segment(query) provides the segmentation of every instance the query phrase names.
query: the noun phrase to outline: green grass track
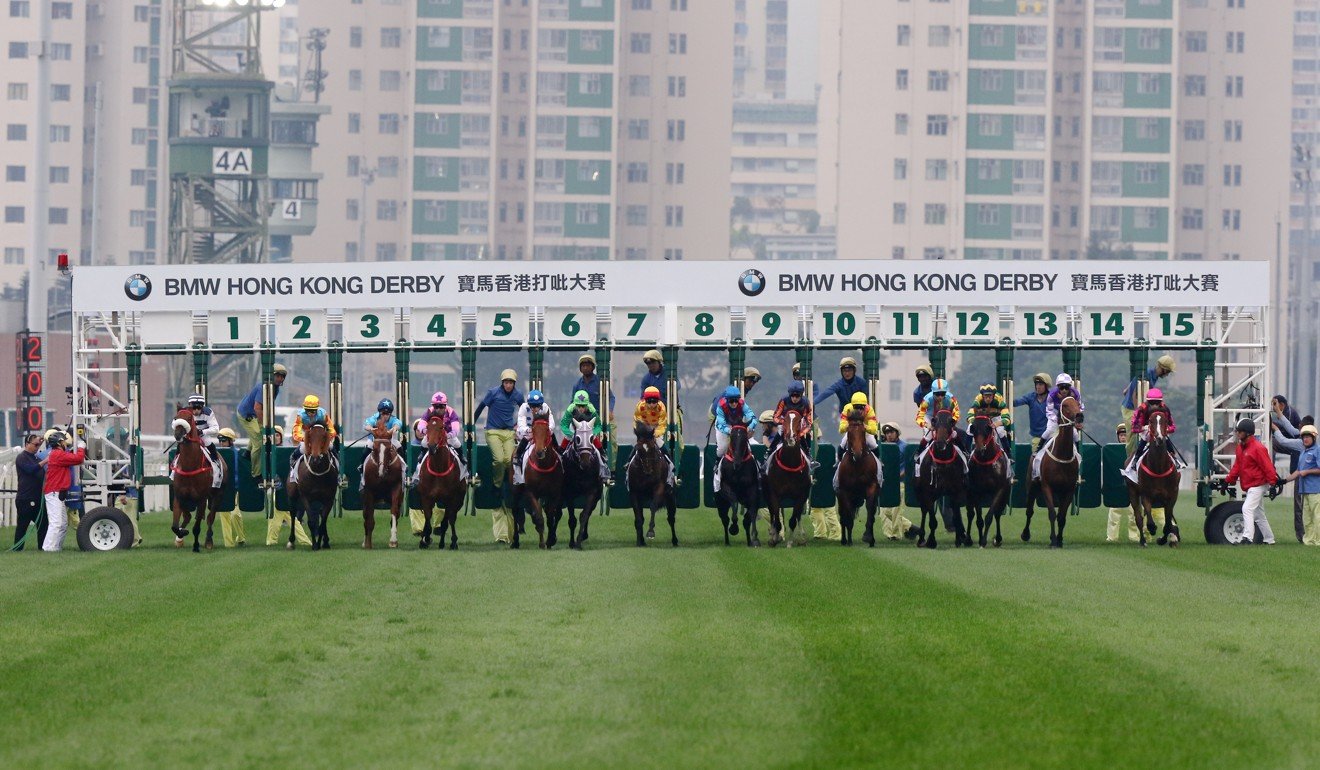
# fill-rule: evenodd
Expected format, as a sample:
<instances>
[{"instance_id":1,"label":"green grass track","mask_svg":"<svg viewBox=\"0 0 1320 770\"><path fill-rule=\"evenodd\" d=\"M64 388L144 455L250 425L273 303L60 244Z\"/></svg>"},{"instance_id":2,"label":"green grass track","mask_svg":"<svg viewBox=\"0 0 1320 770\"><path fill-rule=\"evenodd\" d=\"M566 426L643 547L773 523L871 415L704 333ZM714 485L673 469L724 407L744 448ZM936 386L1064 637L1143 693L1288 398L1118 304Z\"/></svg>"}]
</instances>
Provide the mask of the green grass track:
<instances>
[{"instance_id":1,"label":"green grass track","mask_svg":"<svg viewBox=\"0 0 1320 770\"><path fill-rule=\"evenodd\" d=\"M460 519L460 551L384 550L361 552L359 518L333 521L334 549L324 554L256 546L198 554L172 548L163 516L143 517L150 546L130 553L0 554L0 767L853 767L1282 768L1320 765L1320 667L1315 664L1320 613L1320 550L1296 545L1284 500L1270 506L1279 546L1242 548L1203 546L1199 510L1182 514L1187 542L1179 549L1104 544L1104 511L1087 511L1070 521L1068 548L1047 550L1048 523L1038 518L1032 545L1020 543L1021 512L1005 520L1011 536L1003 549L923 551L906 542L847 548L820 541L793 550L723 546L713 514L679 512L680 547L633 548L631 516L596 517L588 551L509 551L489 543L489 516ZM266 522L248 517L248 535L259 541Z\"/></svg>"}]
</instances>

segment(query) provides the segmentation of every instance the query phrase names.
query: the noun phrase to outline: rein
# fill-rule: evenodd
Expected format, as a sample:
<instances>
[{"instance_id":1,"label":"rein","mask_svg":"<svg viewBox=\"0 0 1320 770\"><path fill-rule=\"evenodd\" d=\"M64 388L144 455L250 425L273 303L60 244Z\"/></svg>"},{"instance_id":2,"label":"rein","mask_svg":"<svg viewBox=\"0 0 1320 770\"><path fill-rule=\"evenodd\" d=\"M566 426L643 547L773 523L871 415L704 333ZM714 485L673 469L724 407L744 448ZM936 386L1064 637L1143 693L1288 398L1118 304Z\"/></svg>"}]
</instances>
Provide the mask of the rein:
<instances>
[{"instance_id":1,"label":"rein","mask_svg":"<svg viewBox=\"0 0 1320 770\"><path fill-rule=\"evenodd\" d=\"M980 460L976 451L972 452L971 459L975 464L986 467L995 465L1004 454L1002 449L997 442L992 441L991 444L995 450L995 454L987 461L983 462Z\"/></svg>"},{"instance_id":2,"label":"rein","mask_svg":"<svg viewBox=\"0 0 1320 770\"><path fill-rule=\"evenodd\" d=\"M178 467L179 457L176 455L173 468L175 476L182 476L187 477L199 475L212 470L210 463L206 459L205 454L203 454L203 465L197 469L184 471ZM176 445L181 451L182 443L189 442L202 446L203 443L199 436L189 433L182 439L176 441Z\"/></svg>"},{"instance_id":3,"label":"rein","mask_svg":"<svg viewBox=\"0 0 1320 770\"><path fill-rule=\"evenodd\" d=\"M799 464L795 467L791 468L783 464L781 458L782 452L775 452L775 462L776 466L785 471L791 473L800 472L806 465L806 460L805 455L801 454L799 456Z\"/></svg>"}]
</instances>

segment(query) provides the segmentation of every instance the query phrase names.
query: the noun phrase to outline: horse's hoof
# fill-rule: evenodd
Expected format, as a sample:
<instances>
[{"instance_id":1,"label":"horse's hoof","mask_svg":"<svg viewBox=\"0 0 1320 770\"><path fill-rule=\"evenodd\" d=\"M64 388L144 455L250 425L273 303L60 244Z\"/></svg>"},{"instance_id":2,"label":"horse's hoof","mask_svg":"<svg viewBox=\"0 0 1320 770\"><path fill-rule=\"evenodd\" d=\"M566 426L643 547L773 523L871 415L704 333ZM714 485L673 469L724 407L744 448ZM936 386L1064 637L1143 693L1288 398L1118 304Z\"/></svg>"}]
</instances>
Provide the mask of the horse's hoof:
<instances>
[{"instance_id":1,"label":"horse's hoof","mask_svg":"<svg viewBox=\"0 0 1320 770\"><path fill-rule=\"evenodd\" d=\"M909 540L914 540L919 536L921 532L920 528L913 525L908 528L904 534L904 537ZM897 540L898 538L894 536L893 540Z\"/></svg>"},{"instance_id":2,"label":"horse's hoof","mask_svg":"<svg viewBox=\"0 0 1320 770\"><path fill-rule=\"evenodd\" d=\"M509 546L510 549L520 549L520 543L516 541L513 541Z\"/></svg>"},{"instance_id":3,"label":"horse's hoof","mask_svg":"<svg viewBox=\"0 0 1320 770\"><path fill-rule=\"evenodd\" d=\"M1140 540L1139 544L1141 548L1146 548L1148 543L1144 540Z\"/></svg>"},{"instance_id":4,"label":"horse's hoof","mask_svg":"<svg viewBox=\"0 0 1320 770\"><path fill-rule=\"evenodd\" d=\"M1168 537L1168 545L1174 548L1178 547L1179 543L1179 538L1178 534L1174 533Z\"/></svg>"},{"instance_id":5,"label":"horse's hoof","mask_svg":"<svg viewBox=\"0 0 1320 770\"><path fill-rule=\"evenodd\" d=\"M997 536L992 541L994 547L997 548L1001 547L1002 543L1002 538Z\"/></svg>"},{"instance_id":6,"label":"horse's hoof","mask_svg":"<svg viewBox=\"0 0 1320 770\"><path fill-rule=\"evenodd\" d=\"M730 524L729 531L730 536L737 536L739 533L738 523L734 522Z\"/></svg>"},{"instance_id":7,"label":"horse's hoof","mask_svg":"<svg viewBox=\"0 0 1320 770\"><path fill-rule=\"evenodd\" d=\"M286 543L286 550L292 551L295 549L295 545L292 543Z\"/></svg>"},{"instance_id":8,"label":"horse's hoof","mask_svg":"<svg viewBox=\"0 0 1320 770\"><path fill-rule=\"evenodd\" d=\"M927 542L925 547L933 550L937 548L937 543L936 539L932 537Z\"/></svg>"},{"instance_id":9,"label":"horse's hoof","mask_svg":"<svg viewBox=\"0 0 1320 770\"><path fill-rule=\"evenodd\" d=\"M1021 540L1024 542L1030 542L1031 538L1030 532L1024 531L1021 536Z\"/></svg>"},{"instance_id":10,"label":"horse's hoof","mask_svg":"<svg viewBox=\"0 0 1320 770\"><path fill-rule=\"evenodd\" d=\"M452 551L457 550L457 546L456 543L452 543L448 546L448 550Z\"/></svg>"},{"instance_id":11,"label":"horse's hoof","mask_svg":"<svg viewBox=\"0 0 1320 770\"><path fill-rule=\"evenodd\" d=\"M671 546L674 547L678 547L679 543L678 539L675 537L671 539Z\"/></svg>"},{"instance_id":12,"label":"horse's hoof","mask_svg":"<svg viewBox=\"0 0 1320 770\"><path fill-rule=\"evenodd\" d=\"M391 540L388 544L389 548L398 548L399 544L397 540Z\"/></svg>"},{"instance_id":13,"label":"horse's hoof","mask_svg":"<svg viewBox=\"0 0 1320 770\"><path fill-rule=\"evenodd\" d=\"M875 540L873 535L869 533L863 535L863 540L869 547L874 547L875 543Z\"/></svg>"},{"instance_id":14,"label":"horse's hoof","mask_svg":"<svg viewBox=\"0 0 1320 770\"><path fill-rule=\"evenodd\" d=\"M581 544L577 541L570 541L570 550L582 550Z\"/></svg>"},{"instance_id":15,"label":"horse's hoof","mask_svg":"<svg viewBox=\"0 0 1320 770\"><path fill-rule=\"evenodd\" d=\"M175 548L181 548L184 544L184 539L176 537L175 542Z\"/></svg>"},{"instance_id":16,"label":"horse's hoof","mask_svg":"<svg viewBox=\"0 0 1320 770\"><path fill-rule=\"evenodd\" d=\"M749 547L757 548L761 547L761 543L758 539L754 539L749 543Z\"/></svg>"},{"instance_id":17,"label":"horse's hoof","mask_svg":"<svg viewBox=\"0 0 1320 770\"><path fill-rule=\"evenodd\" d=\"M192 549L194 553L200 553L201 550L199 546L195 544Z\"/></svg>"},{"instance_id":18,"label":"horse's hoof","mask_svg":"<svg viewBox=\"0 0 1320 770\"><path fill-rule=\"evenodd\" d=\"M422 538L419 542L419 549L426 550L424 549L429 549L431 543L428 538Z\"/></svg>"},{"instance_id":19,"label":"horse's hoof","mask_svg":"<svg viewBox=\"0 0 1320 770\"><path fill-rule=\"evenodd\" d=\"M655 538L655 533L654 529L649 529L646 533L646 539L650 540Z\"/></svg>"},{"instance_id":20,"label":"horse's hoof","mask_svg":"<svg viewBox=\"0 0 1320 770\"><path fill-rule=\"evenodd\" d=\"M636 547L640 547L644 548L648 545L644 539L640 538L636 541Z\"/></svg>"},{"instance_id":21,"label":"horse's hoof","mask_svg":"<svg viewBox=\"0 0 1320 770\"><path fill-rule=\"evenodd\" d=\"M437 536L441 536L443 534L440 527L432 527L432 534Z\"/></svg>"},{"instance_id":22,"label":"horse's hoof","mask_svg":"<svg viewBox=\"0 0 1320 770\"><path fill-rule=\"evenodd\" d=\"M204 545L205 550L210 551L214 548L213 542L208 540Z\"/></svg>"},{"instance_id":23,"label":"horse's hoof","mask_svg":"<svg viewBox=\"0 0 1320 770\"><path fill-rule=\"evenodd\" d=\"M1167 536L1157 538L1157 545L1163 546L1167 544L1168 540Z\"/></svg>"},{"instance_id":24,"label":"horse's hoof","mask_svg":"<svg viewBox=\"0 0 1320 770\"><path fill-rule=\"evenodd\" d=\"M549 550L549 546L545 543L541 543L538 547L542 550Z\"/></svg>"}]
</instances>

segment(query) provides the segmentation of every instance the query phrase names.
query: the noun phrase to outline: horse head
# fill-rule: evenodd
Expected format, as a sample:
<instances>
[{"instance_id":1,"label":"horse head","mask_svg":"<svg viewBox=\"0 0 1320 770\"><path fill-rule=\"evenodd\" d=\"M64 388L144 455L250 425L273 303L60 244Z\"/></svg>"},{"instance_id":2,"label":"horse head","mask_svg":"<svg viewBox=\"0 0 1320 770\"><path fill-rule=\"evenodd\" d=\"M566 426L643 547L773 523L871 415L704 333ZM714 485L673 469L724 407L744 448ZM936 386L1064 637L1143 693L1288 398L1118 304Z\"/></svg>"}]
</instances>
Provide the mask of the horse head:
<instances>
[{"instance_id":1,"label":"horse head","mask_svg":"<svg viewBox=\"0 0 1320 770\"><path fill-rule=\"evenodd\" d=\"M730 437L728 449L723 458L729 460L735 470L751 457L749 446L750 441L747 427L742 425L732 425L730 429Z\"/></svg>"},{"instance_id":2,"label":"horse head","mask_svg":"<svg viewBox=\"0 0 1320 770\"><path fill-rule=\"evenodd\" d=\"M448 439L445 421L441 415L434 415L428 419L426 429L426 443L429 449L433 449L445 445Z\"/></svg>"},{"instance_id":3,"label":"horse head","mask_svg":"<svg viewBox=\"0 0 1320 770\"><path fill-rule=\"evenodd\" d=\"M532 443L535 449L538 460L544 460L548 447L552 444L548 414L538 414L533 417L531 429Z\"/></svg>"},{"instance_id":4,"label":"horse head","mask_svg":"<svg viewBox=\"0 0 1320 770\"><path fill-rule=\"evenodd\" d=\"M973 437L975 445L979 448L989 444L993 439L995 433L991 418L984 415L979 415L974 417L970 427L970 432Z\"/></svg>"},{"instance_id":5,"label":"horse head","mask_svg":"<svg viewBox=\"0 0 1320 770\"><path fill-rule=\"evenodd\" d=\"M575 452L580 470L588 470L595 461L592 424L590 421L581 421L574 419L572 423L573 427L573 451Z\"/></svg>"},{"instance_id":6,"label":"horse head","mask_svg":"<svg viewBox=\"0 0 1320 770\"><path fill-rule=\"evenodd\" d=\"M634 422L634 432L637 444L640 446L654 441L655 435L655 429L651 426L641 422Z\"/></svg>"},{"instance_id":7,"label":"horse head","mask_svg":"<svg viewBox=\"0 0 1320 770\"><path fill-rule=\"evenodd\" d=\"M183 442L187 438L194 436L196 432L195 421L190 410L186 409L179 409L176 413L175 417L171 424L173 431L175 443Z\"/></svg>"},{"instance_id":8,"label":"horse head","mask_svg":"<svg viewBox=\"0 0 1320 770\"><path fill-rule=\"evenodd\" d=\"M1167 425L1169 421L1169 412L1166 406L1158 409L1152 410L1148 422L1151 440L1151 444L1157 446L1163 446L1167 436Z\"/></svg>"},{"instance_id":9,"label":"horse head","mask_svg":"<svg viewBox=\"0 0 1320 770\"><path fill-rule=\"evenodd\" d=\"M951 412L947 410L938 410L931 422L935 446L942 450L949 444L954 431L954 425L953 416Z\"/></svg>"},{"instance_id":10,"label":"horse head","mask_svg":"<svg viewBox=\"0 0 1320 770\"><path fill-rule=\"evenodd\" d=\"M330 459L328 431L324 425L318 423L310 426L306 431L304 437L304 455L309 465L318 468L323 466L328 467L330 463Z\"/></svg>"},{"instance_id":11,"label":"horse head","mask_svg":"<svg viewBox=\"0 0 1320 770\"><path fill-rule=\"evenodd\" d=\"M1067 396L1061 400L1059 411L1062 418L1061 428L1065 422L1069 425L1074 422L1081 422L1080 417L1082 413L1080 405L1075 397L1071 396Z\"/></svg>"},{"instance_id":12,"label":"horse head","mask_svg":"<svg viewBox=\"0 0 1320 770\"><path fill-rule=\"evenodd\" d=\"M798 446L798 424L800 420L800 414L792 410L786 410L784 417L784 422L782 435L783 445L789 448Z\"/></svg>"}]
</instances>

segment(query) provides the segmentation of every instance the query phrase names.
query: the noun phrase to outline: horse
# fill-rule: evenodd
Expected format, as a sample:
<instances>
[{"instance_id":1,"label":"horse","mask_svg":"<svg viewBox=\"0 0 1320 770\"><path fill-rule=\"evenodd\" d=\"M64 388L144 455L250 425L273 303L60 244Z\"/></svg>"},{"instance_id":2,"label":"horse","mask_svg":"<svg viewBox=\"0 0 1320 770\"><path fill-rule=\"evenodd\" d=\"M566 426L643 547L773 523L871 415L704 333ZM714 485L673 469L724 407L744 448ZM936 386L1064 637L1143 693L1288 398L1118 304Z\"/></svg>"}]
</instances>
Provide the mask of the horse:
<instances>
[{"instance_id":1,"label":"horse","mask_svg":"<svg viewBox=\"0 0 1320 770\"><path fill-rule=\"evenodd\" d=\"M523 495L531 510L532 518L540 539L539 548L550 549L556 543L552 532L562 515L562 498L565 473L561 457L554 444L547 416L541 415L534 418L531 430L532 438L528 453L524 476ZM510 547L515 549L520 547L521 522L516 522ZM547 539L546 530L547 518L551 524L551 538Z\"/></svg>"},{"instance_id":2,"label":"horse","mask_svg":"<svg viewBox=\"0 0 1320 770\"><path fill-rule=\"evenodd\" d=\"M1050 447L1043 444L1039 450L1042 454L1039 479L1032 479L1028 491L1026 509L1026 523L1021 537L1024 542L1030 542L1030 525L1034 510L1034 505L1038 497L1044 500L1049 514L1051 529L1050 548L1060 548L1063 544L1063 535L1067 514L1075 498L1080 471L1080 454L1075 437L1075 424L1080 424L1083 418L1080 406L1073 396L1062 399L1059 409L1060 416L1057 432Z\"/></svg>"},{"instance_id":3,"label":"horse","mask_svg":"<svg viewBox=\"0 0 1320 770\"><path fill-rule=\"evenodd\" d=\"M784 541L782 514L783 501L792 500L792 514L788 522L789 546L792 547L792 537L801 519L810 495L812 480L810 463L799 436L799 426L802 416L798 411L786 410L784 420L782 442L768 464L764 485L765 496L771 524L770 546L773 547Z\"/></svg>"},{"instance_id":4,"label":"horse","mask_svg":"<svg viewBox=\"0 0 1320 770\"><path fill-rule=\"evenodd\" d=\"M730 521L730 509L737 505L743 506L743 522L748 547L760 547L759 537L755 531L757 511L760 504L760 482L755 460L751 452L748 428L743 425L731 425L730 430L729 446L724 455L718 459L720 466L721 488L716 497L717 507L724 531L726 546L730 544L729 536L739 534L736 516Z\"/></svg>"},{"instance_id":5,"label":"horse","mask_svg":"<svg viewBox=\"0 0 1320 770\"><path fill-rule=\"evenodd\" d=\"M637 547L646 547L646 540L655 538L655 514L662 505L666 510L671 532L671 544L676 547L678 543L675 527L676 513L676 503L673 489L668 485L666 461L655 444L654 428L639 422L634 425L636 440L633 458L628 467L625 479L635 517L636 543ZM650 527L643 539L644 505L649 506L651 513Z\"/></svg>"},{"instance_id":6,"label":"horse","mask_svg":"<svg viewBox=\"0 0 1320 770\"><path fill-rule=\"evenodd\" d=\"M202 518L206 517L205 549L213 550L213 522L218 506L220 489L213 487L213 470L190 409L179 409L172 424L177 451L171 483L173 520L171 528L175 536L175 548L183 546L192 511L195 507L197 514L193 526L193 552L200 552L199 540ZM228 476L225 464L221 457L221 478Z\"/></svg>"},{"instance_id":7,"label":"horse","mask_svg":"<svg viewBox=\"0 0 1320 770\"><path fill-rule=\"evenodd\" d=\"M863 541L874 547L874 525L879 487L877 478L878 458L867 448L866 415L860 410L852 410L848 415L844 449L838 459L837 482L837 498L841 535L840 544L846 546L853 545L853 531L857 513L864 503L867 511L867 521Z\"/></svg>"},{"instance_id":8,"label":"horse","mask_svg":"<svg viewBox=\"0 0 1320 770\"><path fill-rule=\"evenodd\" d=\"M372 430L373 440L371 451L363 467L363 485L361 497L364 531L363 549L373 549L372 536L375 524L375 509L378 501L388 500L391 517L389 547L398 548L397 523L404 496L403 487L403 462L394 444L392 430L378 426Z\"/></svg>"},{"instance_id":9,"label":"horse","mask_svg":"<svg viewBox=\"0 0 1320 770\"><path fill-rule=\"evenodd\" d=\"M916 545L933 549L937 547L936 532L938 525L936 506L941 500L953 510L950 518L954 523L956 547L971 546L972 542L963 525L960 509L966 494L966 474L956 449L953 417L949 410L939 410L931 420L932 435L930 448L916 469L917 496L921 510L921 532Z\"/></svg>"},{"instance_id":10,"label":"horse","mask_svg":"<svg viewBox=\"0 0 1320 770\"><path fill-rule=\"evenodd\" d=\"M307 517L307 527L314 551L330 547L327 527L329 515L338 491L339 470L331 452L328 430L324 425L318 423L307 427L304 436L304 451L294 471L295 487L290 492L291 499L296 498L300 503L291 514L296 521L305 513ZM292 551L295 546L294 531L296 527L291 526L287 548Z\"/></svg>"},{"instance_id":11,"label":"horse","mask_svg":"<svg viewBox=\"0 0 1320 770\"><path fill-rule=\"evenodd\" d=\"M420 505L424 515L424 523L419 542L419 549L430 548L432 533L439 537L438 547L443 550L446 530L450 536L449 550L457 550L456 523L459 511L466 500L468 485L459 472L459 464L449 449L445 420L439 414L428 418L426 429L427 456L418 472L419 480L416 487ZM433 528L433 513L437 502L442 506L443 511L439 525Z\"/></svg>"},{"instance_id":12,"label":"horse","mask_svg":"<svg viewBox=\"0 0 1320 770\"><path fill-rule=\"evenodd\" d=\"M978 416L973 419L970 429L973 445L969 458L970 469L967 478L967 530L972 527L974 514L979 537L979 544L983 549L987 544L987 537L992 521L995 529L993 547L1000 547L1003 541L1000 526L1000 519L1008 501L1011 485L1009 474L1009 460L999 443L991 418L984 416Z\"/></svg>"},{"instance_id":13,"label":"horse","mask_svg":"<svg viewBox=\"0 0 1320 770\"><path fill-rule=\"evenodd\" d=\"M562 499L567 510L570 530L570 549L580 550L588 537L588 524L590 517L603 497L603 484L600 477L601 461L592 444L592 425L590 421L573 421L574 432L571 445L563 456L564 475ZM552 546L557 540L558 517L551 522L548 543ZM578 530L574 501L583 498L580 534Z\"/></svg>"},{"instance_id":14,"label":"horse","mask_svg":"<svg viewBox=\"0 0 1320 770\"><path fill-rule=\"evenodd\" d=\"M1163 533L1156 543L1176 547L1180 540L1180 531L1172 512L1178 496L1180 476L1167 437L1167 426L1170 421L1169 411L1165 408L1151 412L1148 422L1150 437L1148 448L1137 469L1138 483L1127 483L1136 527L1140 533L1140 546L1147 546L1147 526L1153 536L1156 526L1150 517L1152 508L1163 508L1165 512L1165 524Z\"/></svg>"}]
</instances>

